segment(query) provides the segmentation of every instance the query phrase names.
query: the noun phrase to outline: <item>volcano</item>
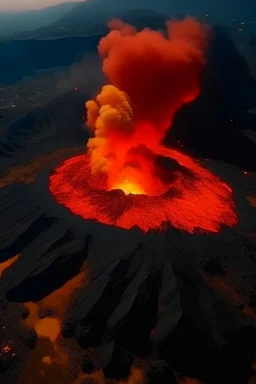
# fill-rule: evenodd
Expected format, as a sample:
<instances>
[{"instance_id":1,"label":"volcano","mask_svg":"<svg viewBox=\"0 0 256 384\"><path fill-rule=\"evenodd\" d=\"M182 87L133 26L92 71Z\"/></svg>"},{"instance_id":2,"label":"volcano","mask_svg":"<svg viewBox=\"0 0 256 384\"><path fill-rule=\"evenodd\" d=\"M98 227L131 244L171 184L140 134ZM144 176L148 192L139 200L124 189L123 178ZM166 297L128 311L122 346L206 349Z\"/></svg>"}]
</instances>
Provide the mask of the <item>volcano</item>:
<instances>
[{"instance_id":1,"label":"volcano","mask_svg":"<svg viewBox=\"0 0 256 384\"><path fill-rule=\"evenodd\" d=\"M87 154L67 160L50 176L49 189L58 202L69 208L71 212L84 218L128 229L137 226L145 232L168 225L193 233L197 230L217 232L222 225L234 226L237 221L231 194L231 189L191 158L180 152L164 147L162 142L171 126L176 112L184 105L194 100L200 94L200 77L205 65L205 53L210 33L210 28L189 17L183 20L167 22L167 34L147 29L138 32L135 27L116 19L109 22L110 33L99 42L99 52L103 61L103 71L111 84L105 85L95 99L86 102L87 114L87 125L94 135L87 143Z\"/></svg>"},{"instance_id":2,"label":"volcano","mask_svg":"<svg viewBox=\"0 0 256 384\"><path fill-rule=\"evenodd\" d=\"M243 384L252 376L251 367L255 353L255 320L254 297L255 219L254 205L255 175L248 169L241 169L209 159L195 158L165 145L167 132L171 135L175 114L200 94L201 78L207 59L209 28L191 17L184 20L168 22L166 32L147 30L137 31L134 27L115 20L110 23L110 33L100 41L99 50L107 83L95 97L94 92L80 94L80 84L73 99L69 96L62 99L54 115L63 117L56 126L35 123L38 130L28 129L26 119L23 133L15 126L19 148L14 148L6 171L0 179L0 220L2 224L0 247L0 376L4 373L4 382L15 383L95 382L99 383L148 382L181 383L189 377L196 378L205 384L234 382ZM89 141L81 120L74 124L70 116L82 116L84 99L86 103L86 127L90 134ZM35 159L28 150L28 143L36 152ZM55 147L63 150L50 152ZM193 118L190 125L193 134Z\"/></svg>"},{"instance_id":3,"label":"volcano","mask_svg":"<svg viewBox=\"0 0 256 384\"><path fill-rule=\"evenodd\" d=\"M106 185L103 180L92 176L90 170L90 155L81 155L67 160L51 174L49 186L51 192L58 202L68 208L73 213L81 216L85 219L95 220L102 223L129 229L136 226L146 232L151 229L159 229L169 225L193 233L197 230L209 232L218 232L222 225L234 226L237 221L231 188L208 171L191 158L179 152L164 148L159 148L161 154L167 158L176 159L178 169L169 171L173 180L163 185L158 195L145 195L141 185L131 184L126 180L123 185L117 186L115 190L106 191ZM156 185L160 180L156 178Z\"/></svg>"}]
</instances>

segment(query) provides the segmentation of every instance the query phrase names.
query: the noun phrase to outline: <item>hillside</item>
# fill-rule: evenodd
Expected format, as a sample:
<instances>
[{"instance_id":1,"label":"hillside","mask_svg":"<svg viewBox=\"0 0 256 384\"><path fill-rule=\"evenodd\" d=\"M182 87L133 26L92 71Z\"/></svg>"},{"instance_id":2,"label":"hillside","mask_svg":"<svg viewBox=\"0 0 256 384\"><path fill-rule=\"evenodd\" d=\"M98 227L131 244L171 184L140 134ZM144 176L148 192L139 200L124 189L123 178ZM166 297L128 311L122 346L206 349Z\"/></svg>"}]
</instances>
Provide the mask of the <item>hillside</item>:
<instances>
[{"instance_id":1,"label":"hillside","mask_svg":"<svg viewBox=\"0 0 256 384\"><path fill-rule=\"evenodd\" d=\"M239 23L243 20L247 20L248 28L255 27L253 15L255 15L256 7L254 0L246 0L250 4L235 3L231 0L227 0L223 1L219 0L206 2L203 0L194 1L190 0L163 0L160 2L157 0L142 0L138 2L134 0L121 1L117 0L88 0L78 4L71 10L47 27L40 27L29 33L21 34L20 39L48 39L64 37L90 35L96 33L106 33L105 25L108 20L114 17L121 18L128 22L135 23L139 18L138 26L149 26L153 28L158 28L159 22L159 15L165 15L165 18L176 17L187 15L192 15L208 21L214 24L219 23L227 25L234 26L234 21ZM154 19L152 23L148 25L149 18Z\"/></svg>"},{"instance_id":2,"label":"hillside","mask_svg":"<svg viewBox=\"0 0 256 384\"><path fill-rule=\"evenodd\" d=\"M111 11L111 14L104 10L93 17L89 14L83 16L83 21L79 19L68 17L64 20L63 18L49 26L41 28L29 33L22 34L19 39L30 39L45 40L63 38L69 37L86 36L86 37L100 34L104 34L108 32L107 23L111 18L119 18L126 22L136 26L138 28L149 27L156 30L164 28L166 20L167 20L169 15L151 10L141 9L124 11L120 9L119 11Z\"/></svg>"},{"instance_id":3,"label":"hillside","mask_svg":"<svg viewBox=\"0 0 256 384\"><path fill-rule=\"evenodd\" d=\"M29 31L54 23L57 19L62 17L68 13L76 7L77 3L71 3L67 2L59 5L45 8L41 10L37 10L14 12L4 12L0 13L0 36L8 36L19 33L25 31Z\"/></svg>"},{"instance_id":4,"label":"hillside","mask_svg":"<svg viewBox=\"0 0 256 384\"><path fill-rule=\"evenodd\" d=\"M67 26L84 22L89 16L95 19L99 19L103 16L111 16L115 13L125 12L129 10L148 9L162 13L168 14L172 16L176 16L180 14L190 14L198 16L204 16L207 14L209 18L223 22L227 22L230 20L243 18L247 20L255 18L256 5L254 0L247 0L246 2L229 0L196 0L140 0L139 2L135 0L128 0L124 1L116 0L88 0L78 4L73 10L72 10L58 21L58 25Z\"/></svg>"}]
</instances>

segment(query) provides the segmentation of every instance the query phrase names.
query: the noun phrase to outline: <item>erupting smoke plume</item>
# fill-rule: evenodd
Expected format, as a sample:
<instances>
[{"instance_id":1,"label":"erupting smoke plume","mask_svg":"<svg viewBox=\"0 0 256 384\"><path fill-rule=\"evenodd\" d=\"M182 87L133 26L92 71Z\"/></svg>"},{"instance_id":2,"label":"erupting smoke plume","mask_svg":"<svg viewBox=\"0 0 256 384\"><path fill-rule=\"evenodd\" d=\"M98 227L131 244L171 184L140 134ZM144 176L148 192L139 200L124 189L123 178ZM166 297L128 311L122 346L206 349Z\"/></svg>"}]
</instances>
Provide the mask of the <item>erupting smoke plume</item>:
<instances>
[{"instance_id":1,"label":"erupting smoke plume","mask_svg":"<svg viewBox=\"0 0 256 384\"><path fill-rule=\"evenodd\" d=\"M182 21L167 21L167 34L149 29L145 29L139 32L132 26L125 24L119 20L112 20L109 24L111 32L99 42L99 52L103 60L103 72L112 85L105 86L95 100L86 103L88 114L88 124L94 131L94 136L88 143L93 173L101 172L106 174L109 189L121 188L126 192L132 192L136 184L138 191L150 194L150 182L149 178L155 171L153 155L150 160L145 158L145 147L154 155L172 123L174 115L184 104L193 100L197 97L200 91L200 77L205 64L204 55L210 28L190 17ZM138 185L138 180L142 178L143 169L150 167L147 178L143 177L144 185ZM128 183L132 189L127 191L123 183Z\"/></svg>"},{"instance_id":2,"label":"erupting smoke plume","mask_svg":"<svg viewBox=\"0 0 256 384\"><path fill-rule=\"evenodd\" d=\"M133 27L118 20L110 21L111 32L99 42L99 52L103 61L103 72L111 84L104 86L96 99L87 102L87 125L95 135L87 142L88 153L66 160L50 177L50 190L58 202L69 208L74 214L103 223L128 229L138 225L143 231L162 228L165 223L193 233L197 230L217 232L224 225L234 226L237 220L231 195L232 190L192 158L172 149L166 148L161 144L172 124L175 113L186 103L190 102L196 98L200 91L200 78L205 65L205 51L210 29L190 17L185 20L168 22L166 34L148 29L139 32Z\"/></svg>"}]
</instances>

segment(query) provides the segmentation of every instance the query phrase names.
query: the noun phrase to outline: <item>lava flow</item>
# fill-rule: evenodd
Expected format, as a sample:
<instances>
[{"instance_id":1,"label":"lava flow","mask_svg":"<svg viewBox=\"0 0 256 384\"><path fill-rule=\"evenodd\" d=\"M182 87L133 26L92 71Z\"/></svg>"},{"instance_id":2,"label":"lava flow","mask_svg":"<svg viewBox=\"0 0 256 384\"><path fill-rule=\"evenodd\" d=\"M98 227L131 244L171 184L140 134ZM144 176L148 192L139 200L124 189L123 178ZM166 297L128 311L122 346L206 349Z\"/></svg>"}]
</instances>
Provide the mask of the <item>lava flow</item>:
<instances>
[{"instance_id":1,"label":"lava flow","mask_svg":"<svg viewBox=\"0 0 256 384\"><path fill-rule=\"evenodd\" d=\"M114 20L109 23L111 32L99 42L99 52L103 61L103 72L111 84L104 86L96 99L87 102L87 126L92 130L93 136L87 143L87 153L67 160L50 176L50 190L58 202L64 205L77 215L104 223L129 229L134 226L138 226L144 231L161 228L165 224L194 233L197 229L214 232L218 231L222 225L234 226L237 220L230 188L191 158L177 151L164 147L162 143L173 121L175 113L186 103L193 101L200 94L200 78L206 62L204 55L210 31L209 27L191 18L187 18L182 21L172 21L167 23L167 34L146 29L139 32L132 26L123 23L119 20Z\"/></svg>"}]
</instances>

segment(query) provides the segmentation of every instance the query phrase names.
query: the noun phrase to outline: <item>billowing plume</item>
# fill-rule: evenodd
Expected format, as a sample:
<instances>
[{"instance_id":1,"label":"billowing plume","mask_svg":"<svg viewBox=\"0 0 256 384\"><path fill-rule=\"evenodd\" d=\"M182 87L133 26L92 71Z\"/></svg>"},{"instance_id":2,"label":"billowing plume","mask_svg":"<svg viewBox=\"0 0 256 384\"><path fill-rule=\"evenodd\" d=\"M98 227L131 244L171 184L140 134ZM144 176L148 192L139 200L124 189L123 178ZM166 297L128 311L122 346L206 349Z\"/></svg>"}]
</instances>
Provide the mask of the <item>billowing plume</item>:
<instances>
[{"instance_id":1,"label":"billowing plume","mask_svg":"<svg viewBox=\"0 0 256 384\"><path fill-rule=\"evenodd\" d=\"M87 101L86 106L88 111L87 124L90 128L94 130L94 138L90 139L87 145L91 154L91 159L92 173L96 173L99 171L108 172L111 166L113 160L115 149L115 141L119 138L120 142L128 136L130 137L133 135L135 127L133 119L133 112L128 95L112 85L103 86L101 93L97 96L96 101Z\"/></svg>"},{"instance_id":2,"label":"billowing plume","mask_svg":"<svg viewBox=\"0 0 256 384\"><path fill-rule=\"evenodd\" d=\"M135 179L141 178L142 171L154 172L153 155L165 136L167 131L171 126L175 113L186 103L190 102L198 96L200 91L200 79L205 63L205 52L210 28L190 17L186 17L183 21L167 21L167 33L147 29L138 31L132 26L126 24L119 20L113 20L109 23L110 33L100 41L98 49L103 61L103 71L106 77L112 85L105 86L95 100L86 103L88 114L87 124L94 130L94 137L87 142L91 158L92 173L104 172L108 180L109 189L115 188L124 182L135 184Z\"/></svg>"}]
</instances>

